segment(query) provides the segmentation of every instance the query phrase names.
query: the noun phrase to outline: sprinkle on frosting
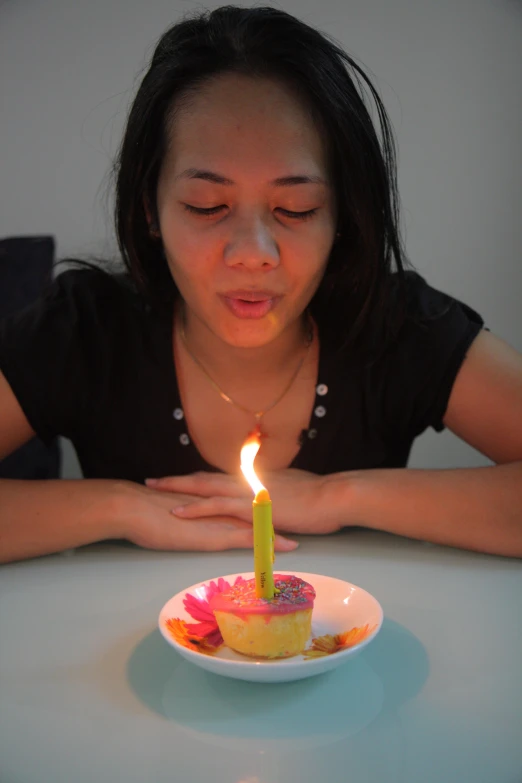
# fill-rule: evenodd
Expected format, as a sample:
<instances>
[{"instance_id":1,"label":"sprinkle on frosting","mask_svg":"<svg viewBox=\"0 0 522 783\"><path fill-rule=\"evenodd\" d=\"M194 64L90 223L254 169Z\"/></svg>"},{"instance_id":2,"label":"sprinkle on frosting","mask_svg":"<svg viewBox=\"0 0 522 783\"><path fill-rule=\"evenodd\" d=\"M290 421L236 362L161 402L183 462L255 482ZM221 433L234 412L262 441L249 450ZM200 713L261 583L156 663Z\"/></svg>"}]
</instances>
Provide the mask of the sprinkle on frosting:
<instances>
[{"instance_id":1,"label":"sprinkle on frosting","mask_svg":"<svg viewBox=\"0 0 522 783\"><path fill-rule=\"evenodd\" d=\"M274 574L274 583L279 592L275 594L273 598L257 598L255 590L255 578L234 585L224 592L214 595L210 600L210 606L213 611L225 611L237 614L284 614L314 607L315 589L308 583L294 575L288 575Z\"/></svg>"}]
</instances>

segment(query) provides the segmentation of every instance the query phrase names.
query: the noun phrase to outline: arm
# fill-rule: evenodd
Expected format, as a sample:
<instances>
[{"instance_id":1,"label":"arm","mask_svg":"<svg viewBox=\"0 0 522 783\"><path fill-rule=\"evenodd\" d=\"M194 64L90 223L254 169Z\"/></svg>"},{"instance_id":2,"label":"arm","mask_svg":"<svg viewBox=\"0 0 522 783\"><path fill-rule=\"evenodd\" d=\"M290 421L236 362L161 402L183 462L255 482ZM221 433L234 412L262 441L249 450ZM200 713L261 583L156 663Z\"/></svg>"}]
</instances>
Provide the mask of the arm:
<instances>
[{"instance_id":1,"label":"arm","mask_svg":"<svg viewBox=\"0 0 522 783\"><path fill-rule=\"evenodd\" d=\"M51 553L109 538L125 538L124 524L117 512L117 499L121 491L116 482L104 481L66 481L58 480L38 481L0 480L0 563Z\"/></svg>"},{"instance_id":2,"label":"arm","mask_svg":"<svg viewBox=\"0 0 522 783\"><path fill-rule=\"evenodd\" d=\"M473 550L522 558L522 461L512 464L481 468L436 470L408 469L374 470L337 476L326 489L330 503L339 508L348 507L351 524L382 530L409 537Z\"/></svg>"},{"instance_id":3,"label":"arm","mask_svg":"<svg viewBox=\"0 0 522 783\"><path fill-rule=\"evenodd\" d=\"M325 487L327 505L336 509L340 519L348 511L349 524L358 524L424 540L498 554L522 557L522 357L502 341L487 332L482 332L473 343L455 381L444 420L449 429L498 464L494 466L468 469L427 470L416 469L371 470L332 476Z\"/></svg>"},{"instance_id":4,"label":"arm","mask_svg":"<svg viewBox=\"0 0 522 783\"><path fill-rule=\"evenodd\" d=\"M109 499L115 492L110 482L83 482L0 480L0 562L54 552L119 534ZM5 457L35 435L16 399L4 375L0 373L0 458Z\"/></svg>"},{"instance_id":5,"label":"arm","mask_svg":"<svg viewBox=\"0 0 522 783\"><path fill-rule=\"evenodd\" d=\"M83 482L0 480L0 562L54 552L119 534L109 499L115 492L110 482ZM35 435L4 376L0 372L0 458L6 456Z\"/></svg>"},{"instance_id":6,"label":"arm","mask_svg":"<svg viewBox=\"0 0 522 783\"><path fill-rule=\"evenodd\" d=\"M173 497L128 481L94 480L56 480L40 481L0 480L0 563L46 554L110 538L125 538L146 548L172 550L217 550L252 546L252 533L250 524L226 517L200 520L196 523L182 520L175 521L170 513L173 505L195 499L188 495L178 494ZM34 434L5 377L0 372L0 460L31 438ZM279 536L276 545L278 549L292 549L297 545Z\"/></svg>"}]
</instances>

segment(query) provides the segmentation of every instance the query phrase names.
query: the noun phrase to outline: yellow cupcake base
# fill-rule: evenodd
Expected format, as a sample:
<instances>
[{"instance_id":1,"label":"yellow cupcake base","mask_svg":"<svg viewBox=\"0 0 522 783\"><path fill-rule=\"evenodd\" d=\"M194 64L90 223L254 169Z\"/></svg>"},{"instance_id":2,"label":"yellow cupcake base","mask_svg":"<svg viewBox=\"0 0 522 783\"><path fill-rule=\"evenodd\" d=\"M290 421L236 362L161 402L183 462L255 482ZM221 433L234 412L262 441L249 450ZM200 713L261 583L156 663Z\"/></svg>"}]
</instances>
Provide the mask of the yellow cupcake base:
<instances>
[{"instance_id":1,"label":"yellow cupcake base","mask_svg":"<svg viewBox=\"0 0 522 783\"><path fill-rule=\"evenodd\" d=\"M275 658L284 658L294 656L302 652L310 636L311 628L312 608L283 614L251 614L237 615L232 613L216 610L214 614L225 643L230 648L244 655L252 657Z\"/></svg>"}]
</instances>

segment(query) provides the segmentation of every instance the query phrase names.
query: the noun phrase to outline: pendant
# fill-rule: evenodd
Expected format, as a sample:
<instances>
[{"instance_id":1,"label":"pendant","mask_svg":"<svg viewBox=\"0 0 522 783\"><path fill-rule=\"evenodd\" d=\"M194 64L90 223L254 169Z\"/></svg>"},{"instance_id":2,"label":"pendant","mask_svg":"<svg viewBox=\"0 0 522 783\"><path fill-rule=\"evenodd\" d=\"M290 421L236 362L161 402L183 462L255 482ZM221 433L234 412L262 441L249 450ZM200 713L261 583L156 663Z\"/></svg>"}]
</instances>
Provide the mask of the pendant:
<instances>
[{"instance_id":1,"label":"pendant","mask_svg":"<svg viewBox=\"0 0 522 783\"><path fill-rule=\"evenodd\" d=\"M253 430L248 435L249 438L254 437L260 442L268 436L261 428L260 419L262 418L256 416L257 422Z\"/></svg>"}]
</instances>

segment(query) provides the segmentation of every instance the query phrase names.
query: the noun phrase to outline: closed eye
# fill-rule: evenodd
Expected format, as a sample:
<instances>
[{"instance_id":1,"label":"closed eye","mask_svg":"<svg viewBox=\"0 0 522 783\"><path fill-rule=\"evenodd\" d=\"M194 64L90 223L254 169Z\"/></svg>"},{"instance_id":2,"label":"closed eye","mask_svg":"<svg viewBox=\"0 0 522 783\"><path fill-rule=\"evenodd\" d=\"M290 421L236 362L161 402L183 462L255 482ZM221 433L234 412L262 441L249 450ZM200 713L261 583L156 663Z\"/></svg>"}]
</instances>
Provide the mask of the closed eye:
<instances>
[{"instance_id":1,"label":"closed eye","mask_svg":"<svg viewBox=\"0 0 522 783\"><path fill-rule=\"evenodd\" d=\"M288 218L298 220L305 220L309 219L315 215L317 211L317 207L306 211L301 212L297 212L279 208L278 211Z\"/></svg>"},{"instance_id":2,"label":"closed eye","mask_svg":"<svg viewBox=\"0 0 522 783\"><path fill-rule=\"evenodd\" d=\"M202 216L209 217L216 215L220 213L227 208L224 204L213 207L205 208L196 207L190 204L184 203L183 206L190 213ZM277 211L285 217L293 220L304 221L313 217L318 212L317 208L304 211L293 211L282 208L278 208Z\"/></svg>"},{"instance_id":3,"label":"closed eye","mask_svg":"<svg viewBox=\"0 0 522 783\"><path fill-rule=\"evenodd\" d=\"M223 210L227 205L220 205L215 207L207 208L199 208L186 203L182 206L188 211L194 214L205 216L211 216L217 214Z\"/></svg>"}]
</instances>

